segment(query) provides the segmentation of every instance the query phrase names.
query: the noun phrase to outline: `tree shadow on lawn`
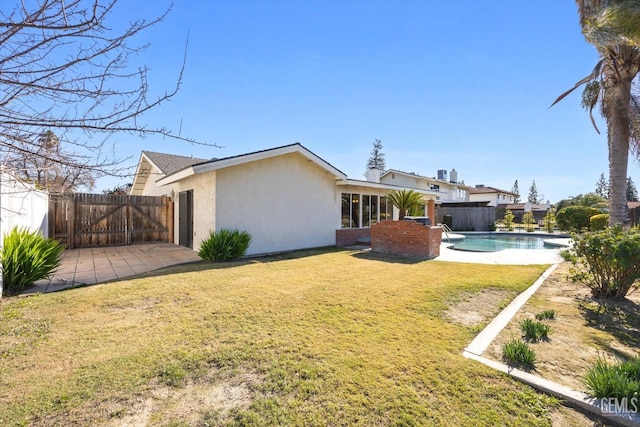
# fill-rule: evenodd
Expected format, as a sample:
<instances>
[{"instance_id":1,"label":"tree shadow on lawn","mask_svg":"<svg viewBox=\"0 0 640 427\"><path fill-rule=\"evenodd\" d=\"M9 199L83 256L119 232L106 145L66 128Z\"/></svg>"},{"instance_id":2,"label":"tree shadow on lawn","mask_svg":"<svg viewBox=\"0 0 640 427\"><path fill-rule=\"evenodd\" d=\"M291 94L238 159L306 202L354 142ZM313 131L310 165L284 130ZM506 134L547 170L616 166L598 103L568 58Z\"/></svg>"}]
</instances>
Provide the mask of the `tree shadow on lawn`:
<instances>
[{"instance_id":1,"label":"tree shadow on lawn","mask_svg":"<svg viewBox=\"0 0 640 427\"><path fill-rule=\"evenodd\" d=\"M610 333L621 343L627 346L636 348L640 347L640 305L630 300L626 299L617 301L609 300L597 300L590 298L586 298L579 302L579 309L585 320L587 326ZM626 359L628 356L604 342L602 344L606 347L610 347L610 350L618 356Z\"/></svg>"}]
</instances>

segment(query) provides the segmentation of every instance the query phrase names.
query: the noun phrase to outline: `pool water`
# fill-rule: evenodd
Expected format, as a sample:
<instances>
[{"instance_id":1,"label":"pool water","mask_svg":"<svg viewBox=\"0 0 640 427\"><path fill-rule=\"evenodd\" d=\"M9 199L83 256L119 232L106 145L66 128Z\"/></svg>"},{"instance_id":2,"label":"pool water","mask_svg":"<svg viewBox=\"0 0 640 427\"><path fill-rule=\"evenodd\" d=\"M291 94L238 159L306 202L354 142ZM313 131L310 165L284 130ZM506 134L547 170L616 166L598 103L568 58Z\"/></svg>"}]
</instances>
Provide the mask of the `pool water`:
<instances>
[{"instance_id":1,"label":"pool water","mask_svg":"<svg viewBox=\"0 0 640 427\"><path fill-rule=\"evenodd\" d=\"M454 249L461 250L483 252L495 252L506 249L549 249L553 247L545 245L544 240L549 237L542 237L514 235L466 235L464 240L454 242Z\"/></svg>"}]
</instances>

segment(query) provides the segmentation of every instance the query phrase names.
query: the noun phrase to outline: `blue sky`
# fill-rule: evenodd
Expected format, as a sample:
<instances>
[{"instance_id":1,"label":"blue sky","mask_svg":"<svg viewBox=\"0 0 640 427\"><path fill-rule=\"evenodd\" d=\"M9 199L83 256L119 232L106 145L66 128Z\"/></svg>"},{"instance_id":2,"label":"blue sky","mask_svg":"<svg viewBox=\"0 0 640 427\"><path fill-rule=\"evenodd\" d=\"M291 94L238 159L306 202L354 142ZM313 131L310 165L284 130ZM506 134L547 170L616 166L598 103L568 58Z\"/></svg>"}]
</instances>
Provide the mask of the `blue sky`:
<instances>
[{"instance_id":1,"label":"blue sky","mask_svg":"<svg viewBox=\"0 0 640 427\"><path fill-rule=\"evenodd\" d=\"M223 157L299 142L354 179L362 179L374 139L382 139L387 167L434 177L438 169L456 169L467 185L483 184L510 190L516 178L524 198L534 179L539 192L552 201L592 191L601 173L608 175L606 127L599 119L602 134L597 135L580 103L580 90L549 110L552 100L590 72L598 58L594 48L585 42L579 27L575 2L567 0L331 1L221 1L178 0L166 19L137 40L152 45L135 60L150 67L151 92L159 93L172 86L180 69L185 41L189 32L188 58L182 88L172 101L145 115L143 121L152 127L164 126L199 141L216 144L223 148L204 147L157 138L138 139L127 134L116 137L118 155L136 163L142 149L203 157ZM169 2L122 0L114 18L123 21L160 14ZM629 175L640 184L638 163L630 159ZM113 179L102 179L97 190L114 185Z\"/></svg>"}]
</instances>

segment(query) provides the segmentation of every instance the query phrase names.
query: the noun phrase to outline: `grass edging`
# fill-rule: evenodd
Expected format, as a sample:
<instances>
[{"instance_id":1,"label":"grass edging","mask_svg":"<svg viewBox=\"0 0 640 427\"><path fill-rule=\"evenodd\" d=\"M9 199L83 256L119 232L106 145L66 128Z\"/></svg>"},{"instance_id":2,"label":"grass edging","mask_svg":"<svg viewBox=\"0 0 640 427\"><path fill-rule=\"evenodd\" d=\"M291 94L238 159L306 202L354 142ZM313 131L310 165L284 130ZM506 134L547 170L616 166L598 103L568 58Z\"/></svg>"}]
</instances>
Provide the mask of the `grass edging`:
<instances>
[{"instance_id":1,"label":"grass edging","mask_svg":"<svg viewBox=\"0 0 640 427\"><path fill-rule=\"evenodd\" d=\"M618 425L626 427L636 427L640 426L640 416L631 414L625 415L605 413L601 409L598 399L593 398L582 392L576 391L560 384L545 379L540 377L483 357L463 350L463 356L470 359L475 360L489 367L504 373L525 384L529 385L537 390L554 396L560 398L573 406L578 407L592 414Z\"/></svg>"},{"instance_id":2,"label":"grass edging","mask_svg":"<svg viewBox=\"0 0 640 427\"><path fill-rule=\"evenodd\" d=\"M486 366L504 373L540 391L562 399L572 405L617 425L628 427L640 427L640 415L636 414L611 414L602 411L599 400L591 397L584 393L545 379L499 362L482 357L483 353L498 335L507 325L515 315L558 266L558 264L554 264L543 273L532 285L519 295L489 323L463 351L462 355L466 358L478 361Z\"/></svg>"}]
</instances>

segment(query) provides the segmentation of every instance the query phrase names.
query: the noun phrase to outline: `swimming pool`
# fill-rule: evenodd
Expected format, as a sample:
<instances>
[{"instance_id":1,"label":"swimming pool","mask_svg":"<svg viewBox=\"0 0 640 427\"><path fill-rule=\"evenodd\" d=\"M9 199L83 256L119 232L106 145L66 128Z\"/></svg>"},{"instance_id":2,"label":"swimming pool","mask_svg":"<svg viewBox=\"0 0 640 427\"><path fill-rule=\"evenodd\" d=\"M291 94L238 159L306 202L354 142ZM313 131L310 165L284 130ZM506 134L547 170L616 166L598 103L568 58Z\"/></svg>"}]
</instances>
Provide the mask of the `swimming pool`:
<instances>
[{"instance_id":1,"label":"swimming pool","mask_svg":"<svg viewBox=\"0 0 640 427\"><path fill-rule=\"evenodd\" d=\"M495 252L507 249L551 249L559 246L547 243L544 241L552 238L563 237L565 236L552 236L548 235L538 236L507 234L466 234L464 239L460 240L452 240L453 245L453 249L457 250L481 252Z\"/></svg>"}]
</instances>

